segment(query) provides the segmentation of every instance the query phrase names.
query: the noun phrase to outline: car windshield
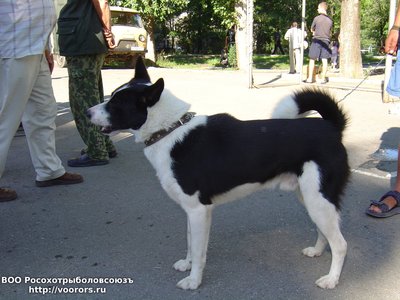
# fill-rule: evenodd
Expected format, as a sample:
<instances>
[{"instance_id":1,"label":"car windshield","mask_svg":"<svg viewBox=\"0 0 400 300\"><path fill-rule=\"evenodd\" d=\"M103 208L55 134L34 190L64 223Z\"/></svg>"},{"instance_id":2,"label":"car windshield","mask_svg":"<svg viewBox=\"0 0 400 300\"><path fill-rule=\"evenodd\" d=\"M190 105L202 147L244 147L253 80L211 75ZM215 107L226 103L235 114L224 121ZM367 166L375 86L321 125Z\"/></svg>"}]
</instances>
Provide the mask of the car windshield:
<instances>
[{"instance_id":1,"label":"car windshield","mask_svg":"<svg viewBox=\"0 0 400 300\"><path fill-rule=\"evenodd\" d=\"M141 18L139 14L132 13L126 12L112 11L111 14L112 25L120 25L136 27L142 28L143 26Z\"/></svg>"}]
</instances>

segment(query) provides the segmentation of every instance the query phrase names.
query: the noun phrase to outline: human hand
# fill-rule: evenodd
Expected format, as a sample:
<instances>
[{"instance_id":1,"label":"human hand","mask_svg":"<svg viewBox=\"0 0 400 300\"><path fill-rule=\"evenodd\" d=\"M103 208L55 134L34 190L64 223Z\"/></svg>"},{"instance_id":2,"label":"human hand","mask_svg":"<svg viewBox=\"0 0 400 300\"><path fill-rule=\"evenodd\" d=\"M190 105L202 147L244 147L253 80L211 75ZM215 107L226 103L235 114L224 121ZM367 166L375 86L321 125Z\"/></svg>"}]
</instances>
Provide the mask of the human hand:
<instances>
[{"instance_id":1,"label":"human hand","mask_svg":"<svg viewBox=\"0 0 400 300\"><path fill-rule=\"evenodd\" d=\"M396 55L397 50L397 46L399 35L399 31L397 30L392 30L394 29L390 30L388 35L385 41L385 53L393 55Z\"/></svg>"},{"instance_id":2,"label":"human hand","mask_svg":"<svg viewBox=\"0 0 400 300\"><path fill-rule=\"evenodd\" d=\"M53 55L50 51L46 50L45 51L45 56L49 66L50 74L52 74L54 67L54 60Z\"/></svg>"},{"instance_id":3,"label":"human hand","mask_svg":"<svg viewBox=\"0 0 400 300\"><path fill-rule=\"evenodd\" d=\"M107 29L104 29L103 31L106 42L109 49L114 49L116 46L113 34L112 34L111 30Z\"/></svg>"}]
</instances>

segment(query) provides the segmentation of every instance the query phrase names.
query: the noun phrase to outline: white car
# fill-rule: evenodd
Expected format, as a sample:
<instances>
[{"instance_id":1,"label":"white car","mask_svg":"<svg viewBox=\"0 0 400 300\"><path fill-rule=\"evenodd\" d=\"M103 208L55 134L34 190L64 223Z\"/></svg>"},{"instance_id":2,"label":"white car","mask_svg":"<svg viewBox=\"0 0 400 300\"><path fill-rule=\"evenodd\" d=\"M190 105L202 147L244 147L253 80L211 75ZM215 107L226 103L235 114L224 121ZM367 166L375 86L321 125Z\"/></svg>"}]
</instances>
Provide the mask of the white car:
<instances>
[{"instance_id":1,"label":"white car","mask_svg":"<svg viewBox=\"0 0 400 300\"><path fill-rule=\"evenodd\" d=\"M109 50L109 53L106 58L107 62L113 59L116 60L121 60L127 63L129 66L134 67L138 54L144 56L147 51L147 33L143 25L139 12L131 9L113 6L110 6L111 12L112 31L116 44L116 48Z\"/></svg>"}]
</instances>

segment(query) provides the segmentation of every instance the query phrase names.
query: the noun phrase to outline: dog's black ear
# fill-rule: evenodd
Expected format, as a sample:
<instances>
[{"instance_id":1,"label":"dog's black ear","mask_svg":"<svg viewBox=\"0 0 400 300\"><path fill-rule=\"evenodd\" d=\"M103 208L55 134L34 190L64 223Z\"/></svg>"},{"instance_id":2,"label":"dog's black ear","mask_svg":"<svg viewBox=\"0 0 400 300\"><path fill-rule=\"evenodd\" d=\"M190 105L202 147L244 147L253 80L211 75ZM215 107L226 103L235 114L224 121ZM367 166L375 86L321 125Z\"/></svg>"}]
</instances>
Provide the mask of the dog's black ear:
<instances>
[{"instance_id":1,"label":"dog's black ear","mask_svg":"<svg viewBox=\"0 0 400 300\"><path fill-rule=\"evenodd\" d=\"M139 55L136 61L135 70L135 75L134 79L148 81L146 82L150 82L150 78L148 74L147 70L142 57Z\"/></svg>"},{"instance_id":2,"label":"dog's black ear","mask_svg":"<svg viewBox=\"0 0 400 300\"><path fill-rule=\"evenodd\" d=\"M156 81L153 85L147 87L145 91L145 100L148 107L150 107L157 103L159 100L164 89L164 81L161 77L160 79Z\"/></svg>"}]
</instances>

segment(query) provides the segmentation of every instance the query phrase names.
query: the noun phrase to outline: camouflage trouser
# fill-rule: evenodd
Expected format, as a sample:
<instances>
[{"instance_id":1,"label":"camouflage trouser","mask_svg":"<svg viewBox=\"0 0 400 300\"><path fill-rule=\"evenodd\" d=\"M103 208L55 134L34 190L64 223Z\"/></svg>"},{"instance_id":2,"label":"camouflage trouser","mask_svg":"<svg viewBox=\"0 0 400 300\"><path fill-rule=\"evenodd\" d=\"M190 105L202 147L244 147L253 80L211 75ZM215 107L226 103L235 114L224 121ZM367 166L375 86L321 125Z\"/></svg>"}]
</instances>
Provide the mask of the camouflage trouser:
<instances>
[{"instance_id":1,"label":"camouflage trouser","mask_svg":"<svg viewBox=\"0 0 400 300\"><path fill-rule=\"evenodd\" d=\"M92 124L86 116L87 109L104 101L104 95L102 82L101 69L104 59L104 54L98 55L70 56L66 56L69 78L69 98L71 110L79 133L83 141L87 147L87 155L93 159L108 159L108 152L115 150L115 148L108 136L102 134L99 127Z\"/></svg>"}]
</instances>

